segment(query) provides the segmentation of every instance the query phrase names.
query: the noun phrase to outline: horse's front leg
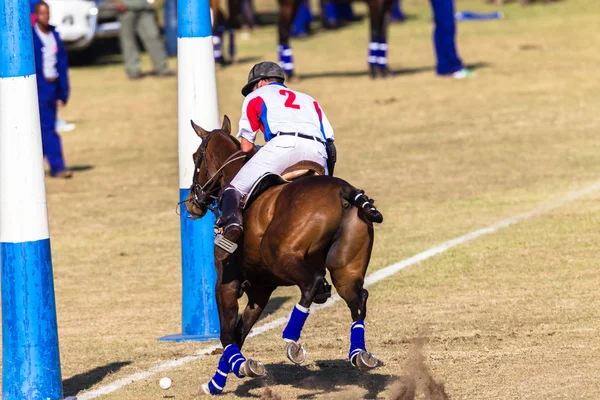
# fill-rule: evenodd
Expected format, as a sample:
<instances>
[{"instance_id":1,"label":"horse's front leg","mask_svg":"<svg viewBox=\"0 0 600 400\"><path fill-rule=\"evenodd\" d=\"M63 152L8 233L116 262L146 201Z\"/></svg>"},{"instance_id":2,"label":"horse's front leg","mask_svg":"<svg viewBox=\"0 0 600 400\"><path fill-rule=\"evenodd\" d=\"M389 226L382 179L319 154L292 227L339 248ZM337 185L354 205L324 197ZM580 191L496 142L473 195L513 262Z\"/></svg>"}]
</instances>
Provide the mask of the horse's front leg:
<instances>
[{"instance_id":1,"label":"horse's front leg","mask_svg":"<svg viewBox=\"0 0 600 400\"><path fill-rule=\"evenodd\" d=\"M301 280L299 285L301 292L301 298L292 311L287 325L283 332L282 337L287 343L287 355L289 360L298 365L304 362L306 358L306 350L299 342L301 332L310 312L310 307L317 293L319 288L323 286L323 273L315 270L314 273L308 275ZM295 270L302 271L308 271L307 267L299 267Z\"/></svg>"},{"instance_id":2,"label":"horse's front leg","mask_svg":"<svg viewBox=\"0 0 600 400\"><path fill-rule=\"evenodd\" d=\"M203 384L202 388L205 393L215 395L223 392L229 372L233 372L238 378L262 376L266 373L263 364L253 360L245 358L241 352L240 346L236 343L236 336L235 331L238 312L238 295L240 287L240 281L237 276L239 256L234 254L221 261L215 258L215 264L217 272L216 297L220 320L220 339L224 350L214 376L207 384Z\"/></svg>"},{"instance_id":3,"label":"horse's front leg","mask_svg":"<svg viewBox=\"0 0 600 400\"><path fill-rule=\"evenodd\" d=\"M280 66L284 71L289 82L297 80L294 69L293 54L290 44L290 40L292 24L296 16L302 0L279 0L280 10L278 25L278 37L279 41L278 50Z\"/></svg>"},{"instance_id":4,"label":"horse's front leg","mask_svg":"<svg viewBox=\"0 0 600 400\"><path fill-rule=\"evenodd\" d=\"M228 10L229 16L227 26L228 31L229 35L229 54L231 63L236 63L237 61L236 53L235 34L235 30L240 29L242 24L242 0L228 0Z\"/></svg>"},{"instance_id":5,"label":"horse's front leg","mask_svg":"<svg viewBox=\"0 0 600 400\"><path fill-rule=\"evenodd\" d=\"M245 290L248 297L248 302L246 308L245 308L241 317L238 321L236 329L236 342L240 348L241 348L248 334L264 310L275 287L263 287L251 286Z\"/></svg>"}]
</instances>

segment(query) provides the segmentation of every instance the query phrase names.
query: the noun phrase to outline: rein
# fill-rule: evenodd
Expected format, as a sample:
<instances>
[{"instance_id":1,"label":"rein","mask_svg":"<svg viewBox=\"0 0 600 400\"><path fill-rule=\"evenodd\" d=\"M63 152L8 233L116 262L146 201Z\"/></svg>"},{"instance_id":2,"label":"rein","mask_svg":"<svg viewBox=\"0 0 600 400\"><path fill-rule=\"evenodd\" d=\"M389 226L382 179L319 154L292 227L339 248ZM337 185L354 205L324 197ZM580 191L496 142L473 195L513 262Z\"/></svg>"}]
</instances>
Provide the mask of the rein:
<instances>
[{"instance_id":1,"label":"rein","mask_svg":"<svg viewBox=\"0 0 600 400\"><path fill-rule=\"evenodd\" d=\"M217 207L212 206L211 203L219 198L213 194L218 188L218 181L225 167L236 161L246 158L246 156L240 149L228 157L220 168L210 177L206 160L206 152L209 141L217 131L212 131L203 142L200 149L200 153L195 163L194 169L193 180L190 190L192 194L191 199L180 202L178 205L184 202L191 201L194 206L200 209L208 209L214 213L218 218L218 212ZM205 173L208 179L203 186L198 183L198 177L201 170L201 165L204 166ZM190 216L189 218L194 218Z\"/></svg>"}]
</instances>

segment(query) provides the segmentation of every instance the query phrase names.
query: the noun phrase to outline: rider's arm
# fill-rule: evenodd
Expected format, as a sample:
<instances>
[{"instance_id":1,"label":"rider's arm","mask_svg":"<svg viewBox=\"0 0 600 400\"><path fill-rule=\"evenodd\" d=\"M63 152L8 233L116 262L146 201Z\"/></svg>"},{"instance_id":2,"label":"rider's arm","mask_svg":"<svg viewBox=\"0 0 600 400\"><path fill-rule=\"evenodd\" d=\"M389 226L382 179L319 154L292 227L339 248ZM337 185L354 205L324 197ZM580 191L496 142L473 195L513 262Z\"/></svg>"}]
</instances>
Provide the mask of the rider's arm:
<instances>
[{"instance_id":1,"label":"rider's arm","mask_svg":"<svg viewBox=\"0 0 600 400\"><path fill-rule=\"evenodd\" d=\"M242 150L245 152L244 148L250 148L255 141L257 133L260 128L260 114L262 111L262 106L263 102L261 98L257 96L255 97L248 96L244 102L242 109L241 117L239 123L239 130L237 137L242 137ZM243 144L245 140L247 144Z\"/></svg>"},{"instance_id":2,"label":"rider's arm","mask_svg":"<svg viewBox=\"0 0 600 400\"><path fill-rule=\"evenodd\" d=\"M241 148L242 152L247 153L251 152L255 147L253 143L248 140L244 137L242 137L241 142Z\"/></svg>"}]
</instances>

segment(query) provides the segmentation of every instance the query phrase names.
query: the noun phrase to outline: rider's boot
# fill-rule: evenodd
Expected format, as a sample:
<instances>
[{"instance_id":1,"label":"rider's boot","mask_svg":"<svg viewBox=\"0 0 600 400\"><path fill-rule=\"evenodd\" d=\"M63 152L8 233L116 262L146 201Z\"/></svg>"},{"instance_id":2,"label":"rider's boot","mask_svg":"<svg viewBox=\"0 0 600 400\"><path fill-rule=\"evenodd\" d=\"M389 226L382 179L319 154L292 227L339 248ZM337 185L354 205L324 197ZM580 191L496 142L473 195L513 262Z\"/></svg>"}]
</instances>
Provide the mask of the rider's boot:
<instances>
[{"instance_id":1,"label":"rider's boot","mask_svg":"<svg viewBox=\"0 0 600 400\"><path fill-rule=\"evenodd\" d=\"M241 199L242 195L237 189L232 186L226 186L223 191L219 202L222 214L217 222L217 226L222 228L222 233L217 234L215 240L215 244L229 254L233 253L237 248L239 239L243 231L243 219L241 205Z\"/></svg>"}]
</instances>

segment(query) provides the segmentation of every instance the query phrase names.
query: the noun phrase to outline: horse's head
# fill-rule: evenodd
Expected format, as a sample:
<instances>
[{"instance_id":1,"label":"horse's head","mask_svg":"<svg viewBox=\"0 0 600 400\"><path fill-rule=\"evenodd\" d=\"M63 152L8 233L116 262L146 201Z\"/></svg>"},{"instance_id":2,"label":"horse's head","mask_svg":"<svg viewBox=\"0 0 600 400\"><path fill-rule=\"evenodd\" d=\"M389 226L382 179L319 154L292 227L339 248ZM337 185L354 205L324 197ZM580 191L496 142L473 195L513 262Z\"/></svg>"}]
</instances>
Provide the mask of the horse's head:
<instances>
[{"instance_id":1,"label":"horse's head","mask_svg":"<svg viewBox=\"0 0 600 400\"><path fill-rule=\"evenodd\" d=\"M193 155L195 165L192 184L186 202L186 209L193 218L200 218L206 214L207 210L217 198L219 190L224 183L230 181L241 168L246 157L240 150L240 144L236 138L231 135L231 124L229 118L225 115L221 128L210 131L205 130L191 121L192 126L197 135L202 139L201 144Z\"/></svg>"}]
</instances>

